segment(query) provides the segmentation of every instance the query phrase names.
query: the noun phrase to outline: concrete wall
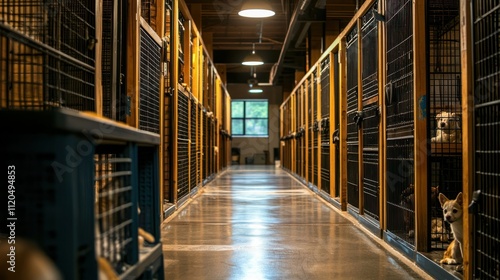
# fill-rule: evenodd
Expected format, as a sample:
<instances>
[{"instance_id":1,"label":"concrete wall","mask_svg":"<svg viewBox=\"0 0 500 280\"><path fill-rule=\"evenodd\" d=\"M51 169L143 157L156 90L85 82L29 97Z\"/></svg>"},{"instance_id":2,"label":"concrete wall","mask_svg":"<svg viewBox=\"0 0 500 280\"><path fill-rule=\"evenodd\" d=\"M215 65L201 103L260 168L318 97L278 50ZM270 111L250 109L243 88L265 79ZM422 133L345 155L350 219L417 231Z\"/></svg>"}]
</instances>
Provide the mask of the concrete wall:
<instances>
[{"instance_id":1,"label":"concrete wall","mask_svg":"<svg viewBox=\"0 0 500 280\"><path fill-rule=\"evenodd\" d=\"M248 85L244 84L228 84L227 88L232 100L241 99L251 100L252 99L267 99L269 103L269 137L232 137L232 147L239 147L241 152L240 160L240 164L245 164L245 158L250 157L256 154L261 154L265 151L269 151L267 160L266 161L267 164L274 164L274 157L273 152L274 148L279 148L279 131L280 123L279 108L282 102L282 87L275 86L263 87L263 93L256 94L254 93L248 93Z\"/></svg>"}]
</instances>

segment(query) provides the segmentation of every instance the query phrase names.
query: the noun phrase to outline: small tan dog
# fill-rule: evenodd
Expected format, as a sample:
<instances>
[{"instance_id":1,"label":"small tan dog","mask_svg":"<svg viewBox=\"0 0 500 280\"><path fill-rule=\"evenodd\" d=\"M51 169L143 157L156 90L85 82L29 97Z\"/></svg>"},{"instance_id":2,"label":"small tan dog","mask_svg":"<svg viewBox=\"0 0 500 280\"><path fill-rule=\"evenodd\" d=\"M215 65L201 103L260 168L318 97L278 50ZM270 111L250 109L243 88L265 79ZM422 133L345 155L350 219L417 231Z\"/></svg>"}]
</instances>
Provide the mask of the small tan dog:
<instances>
[{"instance_id":1,"label":"small tan dog","mask_svg":"<svg viewBox=\"0 0 500 280\"><path fill-rule=\"evenodd\" d=\"M436 131L436 136L431 138L431 142L450 143L461 143L461 129L459 123L458 117L455 113L451 113L446 111L443 111L436 115L437 124Z\"/></svg>"},{"instance_id":2,"label":"small tan dog","mask_svg":"<svg viewBox=\"0 0 500 280\"><path fill-rule=\"evenodd\" d=\"M463 205L462 193L460 192L454 200L448 199L444 194L440 193L439 198L440 203L443 210L443 216L444 220L450 224L454 239L450 244L444 254L443 259L439 261L442 264L457 264L462 262L462 258L463 230L463 221L462 217L463 211L462 205ZM460 266L456 268L460 271Z\"/></svg>"}]
</instances>

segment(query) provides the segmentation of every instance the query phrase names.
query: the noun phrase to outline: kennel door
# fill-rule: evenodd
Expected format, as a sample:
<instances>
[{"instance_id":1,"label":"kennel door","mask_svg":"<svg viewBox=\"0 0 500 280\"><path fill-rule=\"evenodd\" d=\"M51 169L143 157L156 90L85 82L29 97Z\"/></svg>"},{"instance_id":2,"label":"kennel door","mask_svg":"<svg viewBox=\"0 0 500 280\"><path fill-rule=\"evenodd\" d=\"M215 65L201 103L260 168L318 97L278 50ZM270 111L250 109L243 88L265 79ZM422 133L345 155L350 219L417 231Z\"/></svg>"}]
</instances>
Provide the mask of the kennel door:
<instances>
[{"instance_id":1,"label":"kennel door","mask_svg":"<svg viewBox=\"0 0 500 280\"><path fill-rule=\"evenodd\" d=\"M481 198L477 213L474 220L474 250L473 271L475 279L498 279L500 275L500 241L498 237L498 231L500 227L500 136L500 98L499 94L500 76L499 62L500 52L500 30L499 32L500 5L499 1L477 0L472 2L474 61L474 97L475 105L474 109L475 115L474 122L475 175L474 190L481 190Z\"/></svg>"},{"instance_id":2,"label":"kennel door","mask_svg":"<svg viewBox=\"0 0 500 280\"><path fill-rule=\"evenodd\" d=\"M408 0L404 1L388 0L386 4L386 66L386 120L386 187L387 231L410 244L414 245L414 208L406 203L408 199L404 196L412 187L414 183L414 107L413 78L413 43L412 16L413 12L412 1Z\"/></svg>"},{"instance_id":3,"label":"kennel door","mask_svg":"<svg viewBox=\"0 0 500 280\"><path fill-rule=\"evenodd\" d=\"M359 127L356 121L358 112L358 31L356 26L349 33L347 37L347 200L350 206L359 209L359 163L358 155L359 139Z\"/></svg>"},{"instance_id":4,"label":"kennel door","mask_svg":"<svg viewBox=\"0 0 500 280\"><path fill-rule=\"evenodd\" d=\"M372 12L369 12L362 17L361 39L362 51L362 72L361 70L362 86L363 120L362 133L363 137L362 146L362 153L363 167L362 178L363 200L363 214L367 217L379 222L379 199L380 195L379 184L379 130L380 116L379 103L378 80L378 57L373 53L378 53L378 28ZM377 3L375 3L371 10L376 8Z\"/></svg>"}]
</instances>

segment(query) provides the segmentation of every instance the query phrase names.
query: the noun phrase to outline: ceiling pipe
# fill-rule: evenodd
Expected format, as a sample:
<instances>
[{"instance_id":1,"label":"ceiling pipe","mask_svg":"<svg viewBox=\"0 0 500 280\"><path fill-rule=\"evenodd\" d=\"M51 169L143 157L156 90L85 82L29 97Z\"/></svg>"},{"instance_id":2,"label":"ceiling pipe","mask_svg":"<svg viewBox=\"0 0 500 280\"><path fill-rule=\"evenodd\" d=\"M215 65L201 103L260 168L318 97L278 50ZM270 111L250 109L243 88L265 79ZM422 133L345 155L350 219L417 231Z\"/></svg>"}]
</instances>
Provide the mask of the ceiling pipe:
<instances>
[{"instance_id":1,"label":"ceiling pipe","mask_svg":"<svg viewBox=\"0 0 500 280\"><path fill-rule=\"evenodd\" d=\"M291 19L287 33L285 37L278 61L272 69L270 73L269 82L270 83L275 85L277 81L276 77L279 77L284 67L284 60L289 47L296 34L297 29L300 25L298 21L299 16L307 9L311 1L312 0L303 0L295 9Z\"/></svg>"}]
</instances>

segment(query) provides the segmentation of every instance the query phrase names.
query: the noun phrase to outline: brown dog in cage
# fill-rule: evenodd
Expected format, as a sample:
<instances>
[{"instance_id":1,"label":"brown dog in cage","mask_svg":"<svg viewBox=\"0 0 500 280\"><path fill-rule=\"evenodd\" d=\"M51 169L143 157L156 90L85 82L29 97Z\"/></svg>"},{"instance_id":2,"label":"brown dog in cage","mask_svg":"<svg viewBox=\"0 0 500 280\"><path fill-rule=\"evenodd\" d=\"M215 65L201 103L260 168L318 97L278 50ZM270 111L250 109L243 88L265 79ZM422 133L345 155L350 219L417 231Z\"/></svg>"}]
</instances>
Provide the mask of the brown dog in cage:
<instances>
[{"instance_id":1,"label":"brown dog in cage","mask_svg":"<svg viewBox=\"0 0 500 280\"><path fill-rule=\"evenodd\" d=\"M431 142L442 143L460 143L462 138L461 134L461 130L459 122L459 117L455 113L451 113L446 111L442 111L436 115L437 126L436 129L436 136L431 138Z\"/></svg>"},{"instance_id":2,"label":"brown dog in cage","mask_svg":"<svg viewBox=\"0 0 500 280\"><path fill-rule=\"evenodd\" d=\"M453 234L454 240L450 244L444 254L443 259L439 262L442 264L457 264L462 262L463 226L463 207L462 209L463 201L463 197L461 191L455 199L448 199L443 193L439 194L439 200L441 204L443 211L443 217L451 226ZM462 270L462 266L457 266L455 269L459 271Z\"/></svg>"}]
</instances>

